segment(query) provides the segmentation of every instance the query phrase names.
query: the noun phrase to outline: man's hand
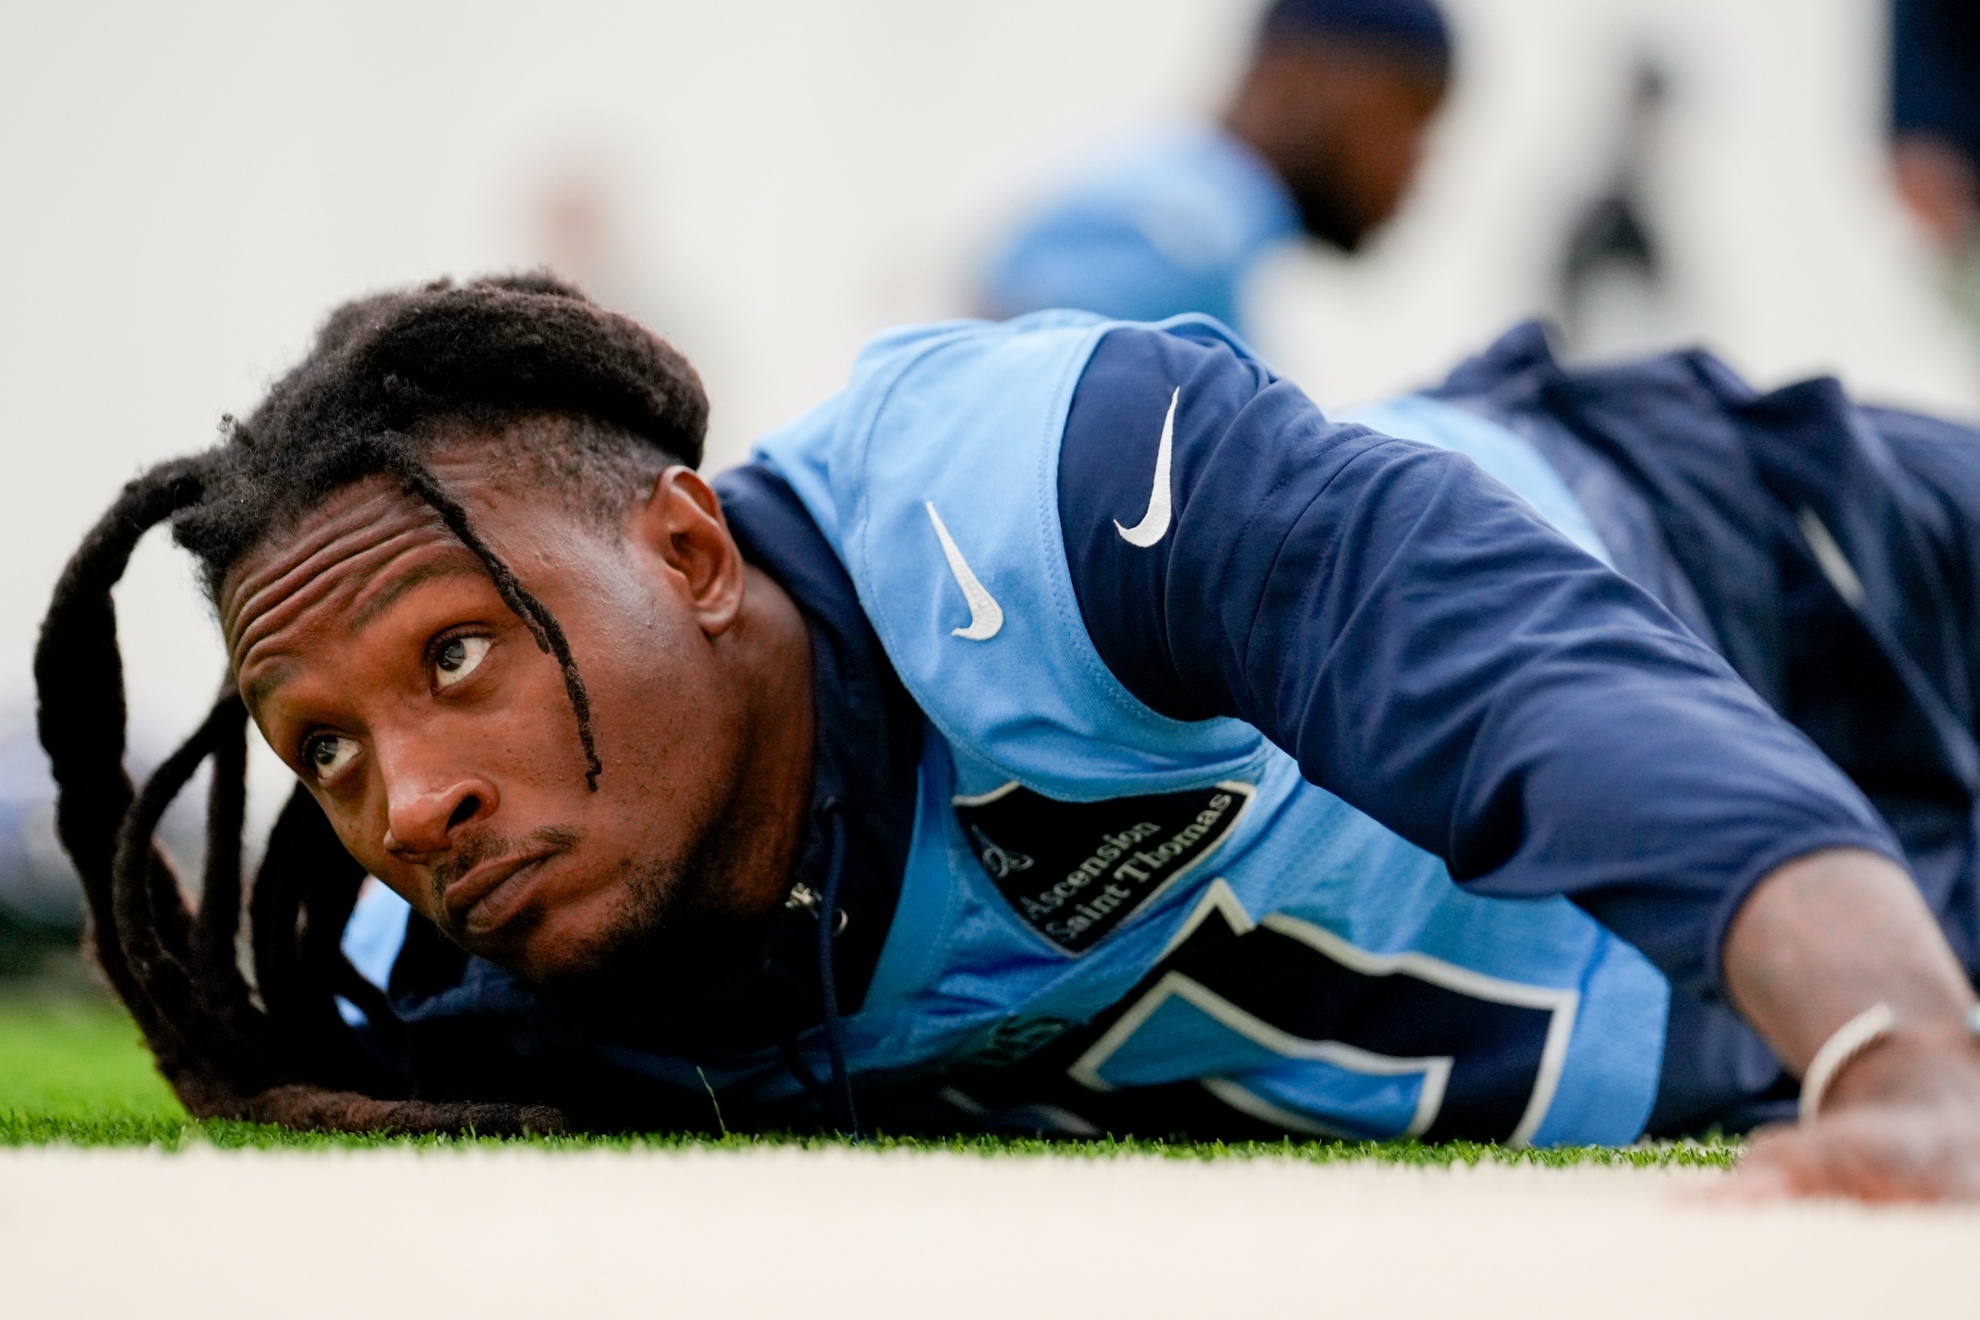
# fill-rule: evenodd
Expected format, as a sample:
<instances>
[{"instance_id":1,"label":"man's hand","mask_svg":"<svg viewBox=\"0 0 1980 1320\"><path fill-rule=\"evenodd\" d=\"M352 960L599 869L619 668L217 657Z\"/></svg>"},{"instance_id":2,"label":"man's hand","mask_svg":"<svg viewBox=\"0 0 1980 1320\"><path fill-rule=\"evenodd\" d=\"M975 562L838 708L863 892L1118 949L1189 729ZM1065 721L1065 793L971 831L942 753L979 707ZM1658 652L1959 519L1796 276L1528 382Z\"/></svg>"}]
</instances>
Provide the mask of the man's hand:
<instances>
[{"instance_id":1,"label":"man's hand","mask_svg":"<svg viewBox=\"0 0 1980 1320\"><path fill-rule=\"evenodd\" d=\"M1730 1191L1734 1196L1840 1195L1872 1200L1980 1200L1980 1051L1963 1024L1974 993L1909 878L1894 864L1874 854L1836 849L1800 859L1774 872L1757 886L1731 925L1724 951L1726 981L1734 1002L1794 1072L1801 1075L1828 1036L1860 1011L1882 1001L1896 1011L1897 1029L1841 1067L1812 1124L1770 1129L1758 1135Z\"/></svg>"},{"instance_id":2,"label":"man's hand","mask_svg":"<svg viewBox=\"0 0 1980 1320\"><path fill-rule=\"evenodd\" d=\"M1758 1133L1729 1192L1736 1197L1760 1199L1786 1195L1844 1195L1872 1201L1980 1200L1980 1050L1965 1040L1963 1031L1957 1040L1930 1040L1903 1033L1877 1044L1844 1069L1815 1122L1806 1126L1780 1125Z\"/></svg>"}]
</instances>

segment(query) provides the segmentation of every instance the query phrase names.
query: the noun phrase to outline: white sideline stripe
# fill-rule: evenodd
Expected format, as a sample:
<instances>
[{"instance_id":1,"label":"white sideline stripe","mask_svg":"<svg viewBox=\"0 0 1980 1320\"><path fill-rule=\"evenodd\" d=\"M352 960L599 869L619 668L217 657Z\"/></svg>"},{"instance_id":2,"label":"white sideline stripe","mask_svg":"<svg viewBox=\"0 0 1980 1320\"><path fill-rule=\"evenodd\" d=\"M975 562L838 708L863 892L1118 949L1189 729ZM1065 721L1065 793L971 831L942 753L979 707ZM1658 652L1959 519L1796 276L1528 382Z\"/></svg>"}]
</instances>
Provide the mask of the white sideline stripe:
<instances>
[{"instance_id":1,"label":"white sideline stripe","mask_svg":"<svg viewBox=\"0 0 1980 1320\"><path fill-rule=\"evenodd\" d=\"M350 1320L670 1317L995 1320L1122 1316L1159 1320L1231 1315L1395 1317L1399 1320L1666 1320L1674 1316L1901 1316L1908 1320L1971 1317L1980 1210L1813 1205L1728 1206L1700 1202L1726 1175L1700 1170L1401 1167L1266 1157L1205 1161L1120 1154L1106 1159L787 1149L693 1152L499 1150L224 1152L199 1146L183 1151L0 1150L0 1310L9 1316L141 1316L149 1320ZM416 1208L417 1228L393 1232L380 1227L395 1208Z\"/></svg>"}]
</instances>

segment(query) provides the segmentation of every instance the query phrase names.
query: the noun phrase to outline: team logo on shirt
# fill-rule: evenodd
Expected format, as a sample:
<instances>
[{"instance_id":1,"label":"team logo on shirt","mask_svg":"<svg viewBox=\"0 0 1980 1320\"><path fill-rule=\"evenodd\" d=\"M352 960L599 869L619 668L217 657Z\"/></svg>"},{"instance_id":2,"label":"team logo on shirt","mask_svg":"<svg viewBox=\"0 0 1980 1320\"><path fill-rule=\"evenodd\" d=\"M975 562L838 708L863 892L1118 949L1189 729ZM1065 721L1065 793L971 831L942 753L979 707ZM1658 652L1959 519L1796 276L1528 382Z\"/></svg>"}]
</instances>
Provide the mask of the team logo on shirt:
<instances>
[{"instance_id":1,"label":"team logo on shirt","mask_svg":"<svg viewBox=\"0 0 1980 1320\"><path fill-rule=\"evenodd\" d=\"M986 873L1022 919L1056 947L1072 955L1085 952L1209 854L1228 836L1256 791L1250 784L1230 780L1202 789L1074 804L1048 798L1013 782L986 795L953 799L960 826Z\"/></svg>"},{"instance_id":2,"label":"team logo on shirt","mask_svg":"<svg viewBox=\"0 0 1980 1320\"><path fill-rule=\"evenodd\" d=\"M1148 548L1160 542L1169 530L1172 514L1171 468L1174 424L1180 393L1179 387L1174 390L1159 439L1150 498L1143 518L1131 529L1115 519L1116 529L1122 539L1139 548Z\"/></svg>"},{"instance_id":3,"label":"team logo on shirt","mask_svg":"<svg viewBox=\"0 0 1980 1320\"><path fill-rule=\"evenodd\" d=\"M936 533L952 576L963 593L971 615L970 624L951 629L952 635L970 641L986 641L996 636L1003 626L1004 614L1000 604L982 584L966 560L932 502L924 501L925 510Z\"/></svg>"}]
</instances>

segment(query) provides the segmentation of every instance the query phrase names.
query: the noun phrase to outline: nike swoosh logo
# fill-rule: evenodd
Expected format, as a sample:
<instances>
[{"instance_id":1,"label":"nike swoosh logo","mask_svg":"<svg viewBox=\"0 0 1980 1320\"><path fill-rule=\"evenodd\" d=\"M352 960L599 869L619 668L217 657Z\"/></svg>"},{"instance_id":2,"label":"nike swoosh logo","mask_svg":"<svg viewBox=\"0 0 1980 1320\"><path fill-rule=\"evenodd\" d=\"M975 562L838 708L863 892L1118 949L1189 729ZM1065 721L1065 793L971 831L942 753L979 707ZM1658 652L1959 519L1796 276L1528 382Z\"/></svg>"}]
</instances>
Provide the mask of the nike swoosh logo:
<instances>
[{"instance_id":1,"label":"nike swoosh logo","mask_svg":"<svg viewBox=\"0 0 1980 1320\"><path fill-rule=\"evenodd\" d=\"M1160 542L1170 528L1172 513L1172 498L1170 486L1170 475L1174 421L1180 393L1179 387L1173 393L1159 441L1153 483L1148 505L1142 520L1130 529L1115 520L1117 530L1122 538L1138 548L1148 548Z\"/></svg>"},{"instance_id":2,"label":"nike swoosh logo","mask_svg":"<svg viewBox=\"0 0 1980 1320\"><path fill-rule=\"evenodd\" d=\"M952 629L952 635L971 641L987 641L1000 631L1005 619L1001 606L976 577L954 541L932 502L924 502L924 506L939 539L950 570L963 593L971 613L969 626Z\"/></svg>"}]
</instances>

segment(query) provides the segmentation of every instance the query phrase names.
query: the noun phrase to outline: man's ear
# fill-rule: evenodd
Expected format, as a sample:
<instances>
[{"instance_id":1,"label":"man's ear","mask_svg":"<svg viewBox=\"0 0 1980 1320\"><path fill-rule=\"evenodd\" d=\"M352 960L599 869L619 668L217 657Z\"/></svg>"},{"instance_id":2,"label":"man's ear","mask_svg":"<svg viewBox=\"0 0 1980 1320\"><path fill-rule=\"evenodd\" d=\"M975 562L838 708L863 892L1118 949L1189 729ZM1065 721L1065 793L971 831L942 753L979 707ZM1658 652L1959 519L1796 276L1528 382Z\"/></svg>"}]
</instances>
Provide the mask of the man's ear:
<instances>
[{"instance_id":1,"label":"man's ear","mask_svg":"<svg viewBox=\"0 0 1980 1320\"><path fill-rule=\"evenodd\" d=\"M666 468L643 503L634 508L628 529L636 544L656 558L675 589L679 591L708 637L725 633L740 615L744 589L744 560L725 523L718 496L700 475L684 465Z\"/></svg>"}]
</instances>

